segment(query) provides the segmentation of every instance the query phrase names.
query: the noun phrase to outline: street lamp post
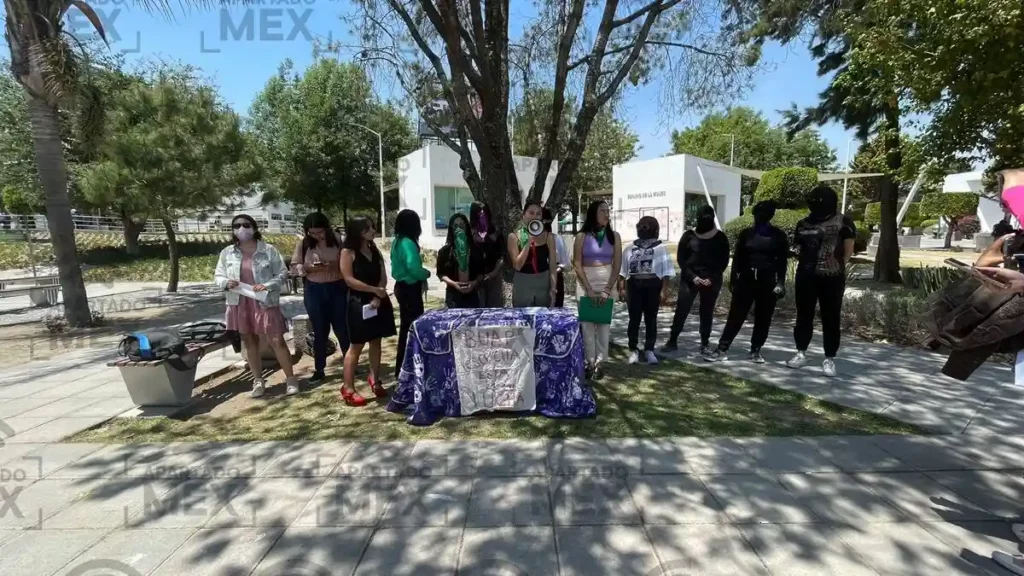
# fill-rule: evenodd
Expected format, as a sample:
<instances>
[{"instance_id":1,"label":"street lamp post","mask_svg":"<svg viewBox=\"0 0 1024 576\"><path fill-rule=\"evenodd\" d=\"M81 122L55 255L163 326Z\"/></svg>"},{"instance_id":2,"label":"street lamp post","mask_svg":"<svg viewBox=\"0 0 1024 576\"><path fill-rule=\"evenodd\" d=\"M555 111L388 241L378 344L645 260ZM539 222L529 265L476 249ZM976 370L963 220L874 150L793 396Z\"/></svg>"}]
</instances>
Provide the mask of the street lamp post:
<instances>
[{"instance_id":1,"label":"street lamp post","mask_svg":"<svg viewBox=\"0 0 1024 576\"><path fill-rule=\"evenodd\" d=\"M378 140L379 179L381 219L380 224L381 237L386 239L386 218L384 193L382 141L382 135L378 132L364 125L352 122L345 122L346 124L363 129L375 135Z\"/></svg>"},{"instance_id":2,"label":"street lamp post","mask_svg":"<svg viewBox=\"0 0 1024 576\"><path fill-rule=\"evenodd\" d=\"M841 213L845 214L846 205L847 201L848 181L848 176L844 180L843 193L842 202ZM846 171L848 175L851 167L850 164L850 156L853 139L849 139L848 143L846 163Z\"/></svg>"}]
</instances>

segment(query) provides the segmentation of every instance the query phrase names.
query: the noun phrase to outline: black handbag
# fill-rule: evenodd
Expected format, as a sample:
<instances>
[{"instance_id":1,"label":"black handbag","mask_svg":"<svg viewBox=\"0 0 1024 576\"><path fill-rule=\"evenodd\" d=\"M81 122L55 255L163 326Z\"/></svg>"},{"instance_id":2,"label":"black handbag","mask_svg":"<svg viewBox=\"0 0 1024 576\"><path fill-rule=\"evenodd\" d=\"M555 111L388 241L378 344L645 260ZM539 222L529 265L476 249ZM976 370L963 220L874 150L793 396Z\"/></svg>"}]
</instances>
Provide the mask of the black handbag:
<instances>
[{"instance_id":1,"label":"black handbag","mask_svg":"<svg viewBox=\"0 0 1024 576\"><path fill-rule=\"evenodd\" d=\"M152 331L150 332L139 332L126 335L118 345L118 351L120 355L132 361L137 362L164 360L180 370L189 368L180 358L187 353L186 343L179 335L160 331Z\"/></svg>"}]
</instances>

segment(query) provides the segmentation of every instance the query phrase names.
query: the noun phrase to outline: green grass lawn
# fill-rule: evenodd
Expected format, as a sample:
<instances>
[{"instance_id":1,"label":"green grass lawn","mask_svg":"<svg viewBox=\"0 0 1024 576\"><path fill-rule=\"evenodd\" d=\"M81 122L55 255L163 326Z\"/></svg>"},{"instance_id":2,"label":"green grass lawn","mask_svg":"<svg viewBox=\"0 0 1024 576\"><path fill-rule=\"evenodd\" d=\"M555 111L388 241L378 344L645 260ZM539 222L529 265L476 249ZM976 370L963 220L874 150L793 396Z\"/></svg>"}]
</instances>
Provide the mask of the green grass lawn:
<instances>
[{"instance_id":1,"label":"green grass lawn","mask_svg":"<svg viewBox=\"0 0 1024 576\"><path fill-rule=\"evenodd\" d=\"M760 436L928 433L927 431L891 419L840 406L767 385L758 384L680 362L666 362L656 367L627 366L623 349L617 348L605 379L592 385L598 402L598 416L581 420L549 419L542 416L487 415L462 418L444 418L429 428L407 425L403 416L385 411L385 401L354 409L343 404L337 394L340 366L330 365L328 383L293 397L280 396L282 386L271 386L264 399L252 400L246 396L250 383L239 375L199 393L189 410L173 418L119 419L74 436L70 442L125 442L319 440L346 438L378 440L408 440L424 438L532 438L565 437ZM226 401L237 406L218 412L217 405ZM369 394L363 382L360 391Z\"/></svg>"}]
</instances>

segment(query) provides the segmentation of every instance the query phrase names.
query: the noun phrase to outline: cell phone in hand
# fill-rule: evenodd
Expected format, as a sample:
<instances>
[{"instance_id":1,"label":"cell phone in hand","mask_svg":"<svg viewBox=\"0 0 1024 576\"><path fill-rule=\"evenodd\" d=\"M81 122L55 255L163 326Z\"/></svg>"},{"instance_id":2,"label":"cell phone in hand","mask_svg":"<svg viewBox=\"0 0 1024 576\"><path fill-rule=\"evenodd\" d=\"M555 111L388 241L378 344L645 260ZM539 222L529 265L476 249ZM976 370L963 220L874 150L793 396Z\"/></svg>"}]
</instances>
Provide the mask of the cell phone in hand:
<instances>
[{"instance_id":1,"label":"cell phone in hand","mask_svg":"<svg viewBox=\"0 0 1024 576\"><path fill-rule=\"evenodd\" d=\"M1010 286L979 271L976 267L953 258L945 259L945 263L955 268L961 269L982 282L999 289L1008 289Z\"/></svg>"}]
</instances>

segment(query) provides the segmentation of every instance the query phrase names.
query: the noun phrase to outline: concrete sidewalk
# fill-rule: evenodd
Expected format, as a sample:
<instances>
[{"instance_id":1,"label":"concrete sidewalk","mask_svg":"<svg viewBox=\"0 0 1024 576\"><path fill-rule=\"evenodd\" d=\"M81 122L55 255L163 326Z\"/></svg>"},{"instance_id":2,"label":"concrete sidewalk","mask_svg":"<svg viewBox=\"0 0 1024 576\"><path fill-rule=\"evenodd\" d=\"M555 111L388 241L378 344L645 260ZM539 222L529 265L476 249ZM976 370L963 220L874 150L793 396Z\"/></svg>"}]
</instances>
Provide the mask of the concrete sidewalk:
<instances>
[{"instance_id":1,"label":"concrete sidewalk","mask_svg":"<svg viewBox=\"0 0 1024 576\"><path fill-rule=\"evenodd\" d=\"M710 438L382 443L217 443L125 446L8 444L0 449L7 503L0 517L0 573L22 576L71 575L106 568L109 573L175 575L279 574L338 575L474 574L651 576L664 574L779 575L815 574L953 575L1001 574L988 558L993 549L1017 550L1008 522L1020 518L1024 485L1017 470L1024 468L1024 438L941 437Z\"/></svg>"},{"instance_id":2,"label":"concrete sidewalk","mask_svg":"<svg viewBox=\"0 0 1024 576\"><path fill-rule=\"evenodd\" d=\"M928 427L944 433L973 433L1024 434L1024 388L1014 386L1012 367L989 363L984 365L966 382L960 382L940 374L946 356L918 349L865 342L844 335L836 363L838 375L833 378L824 377L821 368L823 355L818 324L809 352L807 366L797 370L789 369L784 363L796 353L791 328L773 327L762 353L767 363L759 365L747 361L752 324L748 321L731 347L729 360L721 363L709 363L699 356L698 318L692 313L679 340L680 351L662 354L659 347L666 342L673 312L665 309L659 316L658 354L673 361L683 361L743 378L776 386L839 404L889 416L902 421ZM623 310L618 312L612 330L614 342L626 347L628 316ZM715 319L711 341L714 347L725 323ZM643 326L641 322L639 347L644 345Z\"/></svg>"}]
</instances>

